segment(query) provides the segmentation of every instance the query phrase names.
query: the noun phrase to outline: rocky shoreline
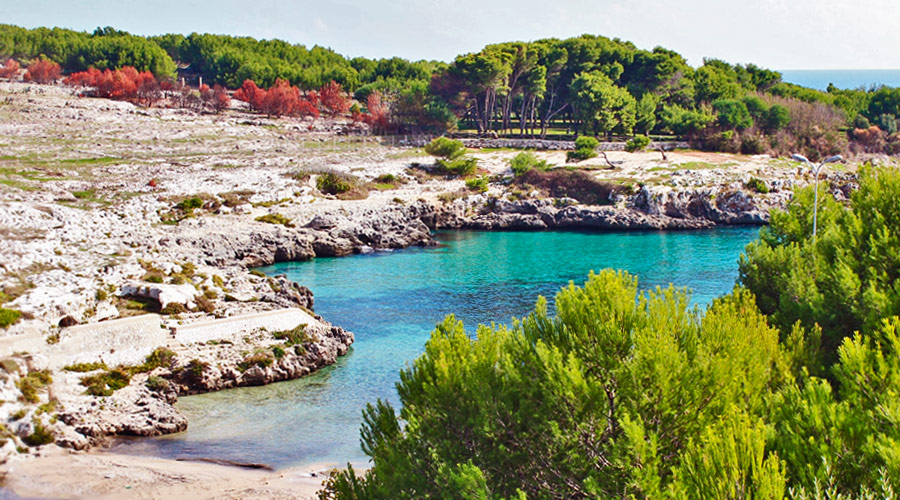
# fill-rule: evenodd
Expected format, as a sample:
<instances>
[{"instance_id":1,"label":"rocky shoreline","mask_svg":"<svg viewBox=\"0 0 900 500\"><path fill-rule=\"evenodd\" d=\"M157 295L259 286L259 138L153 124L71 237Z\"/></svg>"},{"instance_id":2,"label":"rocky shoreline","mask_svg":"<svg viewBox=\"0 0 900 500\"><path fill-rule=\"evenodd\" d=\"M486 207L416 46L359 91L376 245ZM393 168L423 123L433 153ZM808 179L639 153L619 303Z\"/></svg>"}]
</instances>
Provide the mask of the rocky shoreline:
<instances>
[{"instance_id":1,"label":"rocky shoreline","mask_svg":"<svg viewBox=\"0 0 900 500\"><path fill-rule=\"evenodd\" d=\"M389 147L372 138L340 135L355 124L330 121L269 120L236 108L217 116L163 108L141 109L127 103L80 98L63 88L0 84L7 119L0 126L8 141L0 186L0 286L2 307L22 314L0 334L0 419L3 423L1 456L39 452L45 442L83 450L116 435L150 435L183 431L188 424L171 404L181 395L302 377L347 353L354 336L313 313L312 291L283 277L266 276L251 269L274 263L436 244L433 230L685 230L727 225L766 224L770 211L789 202L793 187L810 183L810 173L780 159L672 151L662 161L658 153L609 152L609 165L598 159L579 164L579 170L597 181L621 187L595 205L512 180L508 161L517 151L476 152L489 183L486 191L468 189L463 180L425 174L421 165L430 161L419 149ZM329 171L355 177L368 193L361 199L343 199L321 192L316 180ZM113 323L138 314L151 318L146 335L129 348L114 343ZM855 179L851 171L829 173L828 182L836 195L847 197ZM273 328L268 314L301 315L294 323ZM551 164L564 165L563 152L539 152ZM105 385L91 394L86 379L102 375ZM96 359L77 356L88 351L87 343L97 349ZM765 189L748 187L755 178Z\"/></svg>"}]
</instances>

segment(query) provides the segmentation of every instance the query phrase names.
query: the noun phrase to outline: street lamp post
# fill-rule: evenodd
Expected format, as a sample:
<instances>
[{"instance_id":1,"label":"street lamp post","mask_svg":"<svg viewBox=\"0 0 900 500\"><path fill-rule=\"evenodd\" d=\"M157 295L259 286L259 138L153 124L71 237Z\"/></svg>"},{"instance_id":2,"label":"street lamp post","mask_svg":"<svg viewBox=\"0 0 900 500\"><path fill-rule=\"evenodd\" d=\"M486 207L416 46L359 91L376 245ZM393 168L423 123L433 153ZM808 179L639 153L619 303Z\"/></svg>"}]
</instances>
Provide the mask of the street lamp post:
<instances>
[{"instance_id":1,"label":"street lamp post","mask_svg":"<svg viewBox=\"0 0 900 500\"><path fill-rule=\"evenodd\" d=\"M814 203L813 226L812 238L814 246L816 241L817 223L817 213L818 191L819 173L822 167L826 164L842 161L843 159L841 155L836 155L828 157L817 165L813 167L812 162L804 156L799 154L793 154L792 158L797 161L806 163L811 166L816 180L815 184Z\"/></svg>"}]
</instances>

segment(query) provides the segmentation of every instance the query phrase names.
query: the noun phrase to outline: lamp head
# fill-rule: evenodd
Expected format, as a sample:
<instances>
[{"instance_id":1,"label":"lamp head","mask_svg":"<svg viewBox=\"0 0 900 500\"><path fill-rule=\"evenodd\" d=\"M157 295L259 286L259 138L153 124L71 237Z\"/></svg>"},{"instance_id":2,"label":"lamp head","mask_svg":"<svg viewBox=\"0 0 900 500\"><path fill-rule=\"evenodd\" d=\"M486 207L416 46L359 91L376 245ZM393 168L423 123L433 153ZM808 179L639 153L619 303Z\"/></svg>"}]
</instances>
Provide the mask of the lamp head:
<instances>
[{"instance_id":1,"label":"lamp head","mask_svg":"<svg viewBox=\"0 0 900 500\"><path fill-rule=\"evenodd\" d=\"M843 160L842 156L840 155L835 155L827 158L822 162L824 164L829 163L833 163L838 162Z\"/></svg>"},{"instance_id":2,"label":"lamp head","mask_svg":"<svg viewBox=\"0 0 900 500\"><path fill-rule=\"evenodd\" d=\"M807 163L809 163L809 161L805 156L798 154L792 154L791 157L796 161Z\"/></svg>"}]
</instances>

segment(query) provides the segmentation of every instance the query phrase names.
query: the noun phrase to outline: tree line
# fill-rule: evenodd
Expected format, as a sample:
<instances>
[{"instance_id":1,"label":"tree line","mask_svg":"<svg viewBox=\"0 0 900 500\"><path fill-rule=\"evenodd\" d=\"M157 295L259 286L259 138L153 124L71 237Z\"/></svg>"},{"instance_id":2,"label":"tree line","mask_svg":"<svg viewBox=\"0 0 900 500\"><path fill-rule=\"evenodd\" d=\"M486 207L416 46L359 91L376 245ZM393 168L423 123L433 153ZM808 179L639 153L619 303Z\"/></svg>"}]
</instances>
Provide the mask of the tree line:
<instances>
[{"instance_id":1,"label":"tree line","mask_svg":"<svg viewBox=\"0 0 900 500\"><path fill-rule=\"evenodd\" d=\"M457 56L451 63L394 59L347 58L327 48L245 37L193 33L141 37L107 27L88 33L56 28L27 29L0 24L0 56L27 64L37 58L59 63L65 72L114 69L130 66L163 79L179 75L236 90L249 80L261 88L272 88L280 78L301 91L317 90L334 80L358 101L361 114L368 111L369 96L376 92L381 126L384 132L429 130L437 132L471 128L477 134L514 134L541 137L563 133L599 136L670 135L690 140L696 147L751 154L801 152L810 157L849 152L900 152L897 121L900 116L900 88L842 90L831 86L824 92L783 82L780 73L751 64L741 65L708 58L700 68L692 68L680 54L666 48L639 49L629 42L595 35L487 45L479 52Z\"/></svg>"}]
</instances>

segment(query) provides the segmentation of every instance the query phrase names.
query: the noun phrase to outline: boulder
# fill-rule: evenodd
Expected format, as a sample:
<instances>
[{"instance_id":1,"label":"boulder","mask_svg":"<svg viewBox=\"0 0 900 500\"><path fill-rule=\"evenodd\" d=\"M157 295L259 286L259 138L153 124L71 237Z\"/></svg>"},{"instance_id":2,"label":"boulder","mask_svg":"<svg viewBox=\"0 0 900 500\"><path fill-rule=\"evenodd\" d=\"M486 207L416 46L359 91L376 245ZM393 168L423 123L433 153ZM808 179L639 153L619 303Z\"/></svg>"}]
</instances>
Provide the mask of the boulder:
<instances>
[{"instance_id":1,"label":"boulder","mask_svg":"<svg viewBox=\"0 0 900 500\"><path fill-rule=\"evenodd\" d=\"M190 309L196 306L192 299L199 293L192 285L186 284L179 285L169 284L137 283L123 285L120 290L120 296L131 296L156 300L162 308L174 303L180 304Z\"/></svg>"}]
</instances>

